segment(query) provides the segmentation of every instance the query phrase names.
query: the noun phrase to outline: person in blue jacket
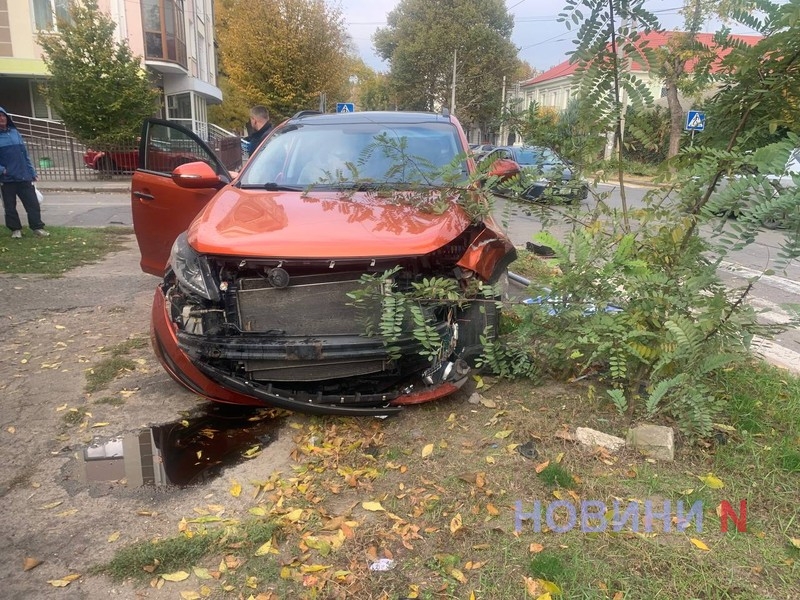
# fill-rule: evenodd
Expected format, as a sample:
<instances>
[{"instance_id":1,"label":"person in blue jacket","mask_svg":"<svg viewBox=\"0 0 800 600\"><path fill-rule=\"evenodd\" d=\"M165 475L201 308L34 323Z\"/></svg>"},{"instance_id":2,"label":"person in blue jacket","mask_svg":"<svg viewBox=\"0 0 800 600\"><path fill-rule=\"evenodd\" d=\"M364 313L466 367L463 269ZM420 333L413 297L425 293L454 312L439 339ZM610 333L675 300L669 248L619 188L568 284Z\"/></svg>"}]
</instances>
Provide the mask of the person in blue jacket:
<instances>
[{"instance_id":1,"label":"person in blue jacket","mask_svg":"<svg viewBox=\"0 0 800 600\"><path fill-rule=\"evenodd\" d=\"M41 217L41 211L33 183L38 177L29 157L24 141L7 112L0 106L0 180L6 225L11 231L11 238L22 238L22 226L16 206L16 200L18 196L27 212L29 228L38 236L49 236Z\"/></svg>"}]
</instances>

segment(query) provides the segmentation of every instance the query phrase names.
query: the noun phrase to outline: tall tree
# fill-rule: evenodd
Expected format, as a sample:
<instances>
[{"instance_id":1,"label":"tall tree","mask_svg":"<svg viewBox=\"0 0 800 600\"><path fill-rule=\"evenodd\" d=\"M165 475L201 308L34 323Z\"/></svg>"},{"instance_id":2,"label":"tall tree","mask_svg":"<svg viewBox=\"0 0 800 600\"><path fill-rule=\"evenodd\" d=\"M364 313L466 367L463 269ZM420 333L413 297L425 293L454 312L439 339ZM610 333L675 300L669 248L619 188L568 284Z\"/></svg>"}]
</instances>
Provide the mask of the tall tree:
<instances>
[{"instance_id":1,"label":"tall tree","mask_svg":"<svg viewBox=\"0 0 800 600\"><path fill-rule=\"evenodd\" d=\"M391 65L389 75L399 109L431 110L451 105L454 58L456 63L455 86L455 111L461 120L484 128L500 118L503 76L511 80L518 67L517 50L510 40L513 27L513 19L502 0L402 0L387 17L387 27L378 30L373 39L378 54Z\"/></svg>"},{"instance_id":2,"label":"tall tree","mask_svg":"<svg viewBox=\"0 0 800 600\"><path fill-rule=\"evenodd\" d=\"M321 0L216 0L216 26L220 49L221 70L226 78L230 98L225 100L238 106L266 105L275 119L289 116L298 110L319 108L321 94L325 94L329 102L349 100L350 43L340 9Z\"/></svg>"},{"instance_id":3,"label":"tall tree","mask_svg":"<svg viewBox=\"0 0 800 600\"><path fill-rule=\"evenodd\" d=\"M116 23L98 8L97 0L70 3L68 20L58 21L58 33L42 33L37 38L44 52L43 59L50 73L46 94L70 131L84 143L99 148L133 141L138 133L142 119L152 115L156 107L157 93L150 83L138 57L134 56L126 42L117 42L114 37Z\"/></svg>"}]
</instances>

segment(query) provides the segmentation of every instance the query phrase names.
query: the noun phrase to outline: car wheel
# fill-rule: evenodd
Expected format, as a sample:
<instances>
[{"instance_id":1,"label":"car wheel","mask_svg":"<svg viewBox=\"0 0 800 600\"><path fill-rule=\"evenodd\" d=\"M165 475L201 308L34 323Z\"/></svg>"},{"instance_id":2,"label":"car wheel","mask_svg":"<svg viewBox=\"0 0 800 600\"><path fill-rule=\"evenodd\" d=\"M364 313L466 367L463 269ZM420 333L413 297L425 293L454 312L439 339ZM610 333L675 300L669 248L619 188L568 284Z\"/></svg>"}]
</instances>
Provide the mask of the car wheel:
<instances>
[{"instance_id":1,"label":"car wheel","mask_svg":"<svg viewBox=\"0 0 800 600\"><path fill-rule=\"evenodd\" d=\"M784 219L780 217L766 217L761 220L763 226L767 229L774 230L783 227Z\"/></svg>"},{"instance_id":2,"label":"car wheel","mask_svg":"<svg viewBox=\"0 0 800 600\"><path fill-rule=\"evenodd\" d=\"M97 169L99 172L109 176L114 173L117 169L116 165L112 159L108 156L104 156L97 160Z\"/></svg>"}]
</instances>

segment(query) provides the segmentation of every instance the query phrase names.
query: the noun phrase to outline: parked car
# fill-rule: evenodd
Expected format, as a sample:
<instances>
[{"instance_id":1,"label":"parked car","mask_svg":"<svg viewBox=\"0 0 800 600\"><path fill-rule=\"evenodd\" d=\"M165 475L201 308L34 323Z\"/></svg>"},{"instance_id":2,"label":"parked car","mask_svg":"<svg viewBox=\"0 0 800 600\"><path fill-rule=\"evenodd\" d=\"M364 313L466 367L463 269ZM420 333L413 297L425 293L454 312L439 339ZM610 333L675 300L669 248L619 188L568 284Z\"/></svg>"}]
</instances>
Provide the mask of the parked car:
<instances>
[{"instance_id":1,"label":"parked car","mask_svg":"<svg viewBox=\"0 0 800 600\"><path fill-rule=\"evenodd\" d=\"M135 170L138 164L138 148L106 152L95 150L90 148L85 151L83 158L85 164L90 168L100 171L109 173L120 172L131 172Z\"/></svg>"},{"instance_id":2,"label":"parked car","mask_svg":"<svg viewBox=\"0 0 800 600\"><path fill-rule=\"evenodd\" d=\"M99 151L88 148L84 154L84 163L91 168L108 173L134 172L139 164L140 147L109 151ZM191 148L179 148L174 141L156 140L150 140L148 150L150 165L156 165L160 168L172 170L179 165L196 160L196 156L192 153Z\"/></svg>"},{"instance_id":3,"label":"parked car","mask_svg":"<svg viewBox=\"0 0 800 600\"><path fill-rule=\"evenodd\" d=\"M527 186L521 194L524 199L534 201L542 201L559 200L567 203L585 200L588 195L588 187L587 182L575 179L572 166L554 150L541 146L506 146L495 148L480 160L486 161L490 164L499 159L506 159L514 161L519 165L526 180L522 180ZM496 190L502 194L502 188Z\"/></svg>"},{"instance_id":4,"label":"parked car","mask_svg":"<svg viewBox=\"0 0 800 600\"><path fill-rule=\"evenodd\" d=\"M480 338L489 324L497 331L498 312L494 301L454 307L443 302L423 306L430 325L446 343L433 362L421 354L422 344L412 335L413 323L397 322L399 337L389 349L383 337L365 335L364 319L382 317L380 305L364 310L355 307L352 294L363 288L361 277L390 275L383 285L405 291L431 277L447 278L463 288L502 282L516 250L492 218L473 219L457 204L455 190L442 184L439 171L467 149L466 137L455 117L430 113L366 112L324 115L305 111L277 126L238 174L230 174L202 140L175 123L152 119L142 125L143 154L132 180L132 211L143 271L164 277L155 292L152 314L152 337L156 355L171 377L192 391L217 402L278 407L305 412L355 415L392 413L404 405L437 399L455 392L468 378L469 360L482 350ZM196 161L170 170L151 149L155 140L193 147ZM519 172L517 165L500 162L494 174ZM468 157L462 163L462 178L475 172L475 163ZM426 199L436 201L439 210L424 209Z\"/></svg>"}]
</instances>

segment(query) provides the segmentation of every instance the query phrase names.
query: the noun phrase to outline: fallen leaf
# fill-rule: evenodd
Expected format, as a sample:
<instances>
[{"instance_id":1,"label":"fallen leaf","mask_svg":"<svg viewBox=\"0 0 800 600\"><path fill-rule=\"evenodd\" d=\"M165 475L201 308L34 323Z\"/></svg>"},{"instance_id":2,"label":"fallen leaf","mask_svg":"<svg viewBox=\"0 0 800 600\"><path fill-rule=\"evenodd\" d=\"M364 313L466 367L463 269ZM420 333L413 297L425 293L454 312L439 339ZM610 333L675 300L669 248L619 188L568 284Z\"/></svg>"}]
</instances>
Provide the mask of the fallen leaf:
<instances>
[{"instance_id":1,"label":"fallen leaf","mask_svg":"<svg viewBox=\"0 0 800 600\"><path fill-rule=\"evenodd\" d=\"M547 580L541 579L536 580L541 586L543 590L549 594L560 594L563 592L558 585L553 582Z\"/></svg>"},{"instance_id":2,"label":"fallen leaf","mask_svg":"<svg viewBox=\"0 0 800 600\"><path fill-rule=\"evenodd\" d=\"M422 458L426 458L432 454L434 448L434 444L428 444L423 447L422 452L421 454Z\"/></svg>"},{"instance_id":3,"label":"fallen leaf","mask_svg":"<svg viewBox=\"0 0 800 600\"><path fill-rule=\"evenodd\" d=\"M364 510L375 512L376 511L383 511L385 510L382 506L380 502L374 501L366 501L361 503Z\"/></svg>"},{"instance_id":4,"label":"fallen leaf","mask_svg":"<svg viewBox=\"0 0 800 600\"><path fill-rule=\"evenodd\" d=\"M23 571L28 571L43 563L42 561L36 558L30 557L26 557L23 562Z\"/></svg>"},{"instance_id":5,"label":"fallen leaf","mask_svg":"<svg viewBox=\"0 0 800 600\"><path fill-rule=\"evenodd\" d=\"M81 574L71 574L59 579L54 580L50 580L46 581L54 587L65 587L69 585L73 581L81 577Z\"/></svg>"},{"instance_id":6,"label":"fallen leaf","mask_svg":"<svg viewBox=\"0 0 800 600\"><path fill-rule=\"evenodd\" d=\"M272 540L270 540L260 546L255 552L255 556L263 556L267 555L271 553L275 554L279 554L279 552L275 547L273 549Z\"/></svg>"},{"instance_id":7,"label":"fallen leaf","mask_svg":"<svg viewBox=\"0 0 800 600\"><path fill-rule=\"evenodd\" d=\"M529 547L529 552L532 553L538 553L544 550L544 546L542 544L536 543L531 543Z\"/></svg>"},{"instance_id":8,"label":"fallen leaf","mask_svg":"<svg viewBox=\"0 0 800 600\"><path fill-rule=\"evenodd\" d=\"M451 534L455 534L458 531L463 527L462 517L460 513L458 513L451 519L450 524L450 528Z\"/></svg>"},{"instance_id":9,"label":"fallen leaf","mask_svg":"<svg viewBox=\"0 0 800 600\"><path fill-rule=\"evenodd\" d=\"M500 439L504 439L511 435L513 432L513 430L501 430L503 431L499 431L493 436L496 438Z\"/></svg>"},{"instance_id":10,"label":"fallen leaf","mask_svg":"<svg viewBox=\"0 0 800 600\"><path fill-rule=\"evenodd\" d=\"M723 481L715 476L711 473L710 473L704 477L698 476L698 477L705 485L711 489L720 489L724 487Z\"/></svg>"},{"instance_id":11,"label":"fallen leaf","mask_svg":"<svg viewBox=\"0 0 800 600\"><path fill-rule=\"evenodd\" d=\"M481 405L487 408L495 408L497 407L497 403L493 400L488 398L485 398L481 397L480 402Z\"/></svg>"},{"instance_id":12,"label":"fallen leaf","mask_svg":"<svg viewBox=\"0 0 800 600\"><path fill-rule=\"evenodd\" d=\"M7 431L12 434L15 434L16 430L14 426L9 426L8 428L7 426Z\"/></svg>"},{"instance_id":13,"label":"fallen leaf","mask_svg":"<svg viewBox=\"0 0 800 600\"><path fill-rule=\"evenodd\" d=\"M241 484L234 480L230 489L230 494L234 497L239 497L242 491Z\"/></svg>"},{"instance_id":14,"label":"fallen leaf","mask_svg":"<svg viewBox=\"0 0 800 600\"><path fill-rule=\"evenodd\" d=\"M64 502L62 501L56 501L41 506L39 507L41 510L45 510L54 508L62 504Z\"/></svg>"},{"instance_id":15,"label":"fallen leaf","mask_svg":"<svg viewBox=\"0 0 800 600\"><path fill-rule=\"evenodd\" d=\"M105 422L99 422L91 425L92 428L96 428L108 426L111 423Z\"/></svg>"},{"instance_id":16,"label":"fallen leaf","mask_svg":"<svg viewBox=\"0 0 800 600\"><path fill-rule=\"evenodd\" d=\"M213 578L207 568L203 568L194 566L196 567L192 567L192 571L197 578L203 580L207 580Z\"/></svg>"},{"instance_id":17,"label":"fallen leaf","mask_svg":"<svg viewBox=\"0 0 800 600\"><path fill-rule=\"evenodd\" d=\"M452 568L454 569L451 569L449 574L455 579L458 581L463 584L467 582L467 579L465 575L458 569Z\"/></svg>"},{"instance_id":18,"label":"fallen leaf","mask_svg":"<svg viewBox=\"0 0 800 600\"><path fill-rule=\"evenodd\" d=\"M184 600L200 600L202 597L198 592L192 591L180 591L180 597Z\"/></svg>"},{"instance_id":19,"label":"fallen leaf","mask_svg":"<svg viewBox=\"0 0 800 600\"><path fill-rule=\"evenodd\" d=\"M535 466L535 471L538 475L540 473L549 466L550 462L551 461L546 461L541 463L540 463Z\"/></svg>"},{"instance_id":20,"label":"fallen leaf","mask_svg":"<svg viewBox=\"0 0 800 600\"><path fill-rule=\"evenodd\" d=\"M189 578L190 574L185 571L179 571L171 573L163 574L159 576L166 581L177 582L183 581Z\"/></svg>"},{"instance_id":21,"label":"fallen leaf","mask_svg":"<svg viewBox=\"0 0 800 600\"><path fill-rule=\"evenodd\" d=\"M696 538L690 538L690 542L698 548L705 551L709 551L709 547L703 542L700 540Z\"/></svg>"},{"instance_id":22,"label":"fallen leaf","mask_svg":"<svg viewBox=\"0 0 800 600\"><path fill-rule=\"evenodd\" d=\"M497 516L501 513L500 512L492 503L488 503L486 507L488 513L493 516Z\"/></svg>"},{"instance_id":23,"label":"fallen leaf","mask_svg":"<svg viewBox=\"0 0 800 600\"><path fill-rule=\"evenodd\" d=\"M800 538L789 538L789 543L794 547L798 549L800 549Z\"/></svg>"}]
</instances>

